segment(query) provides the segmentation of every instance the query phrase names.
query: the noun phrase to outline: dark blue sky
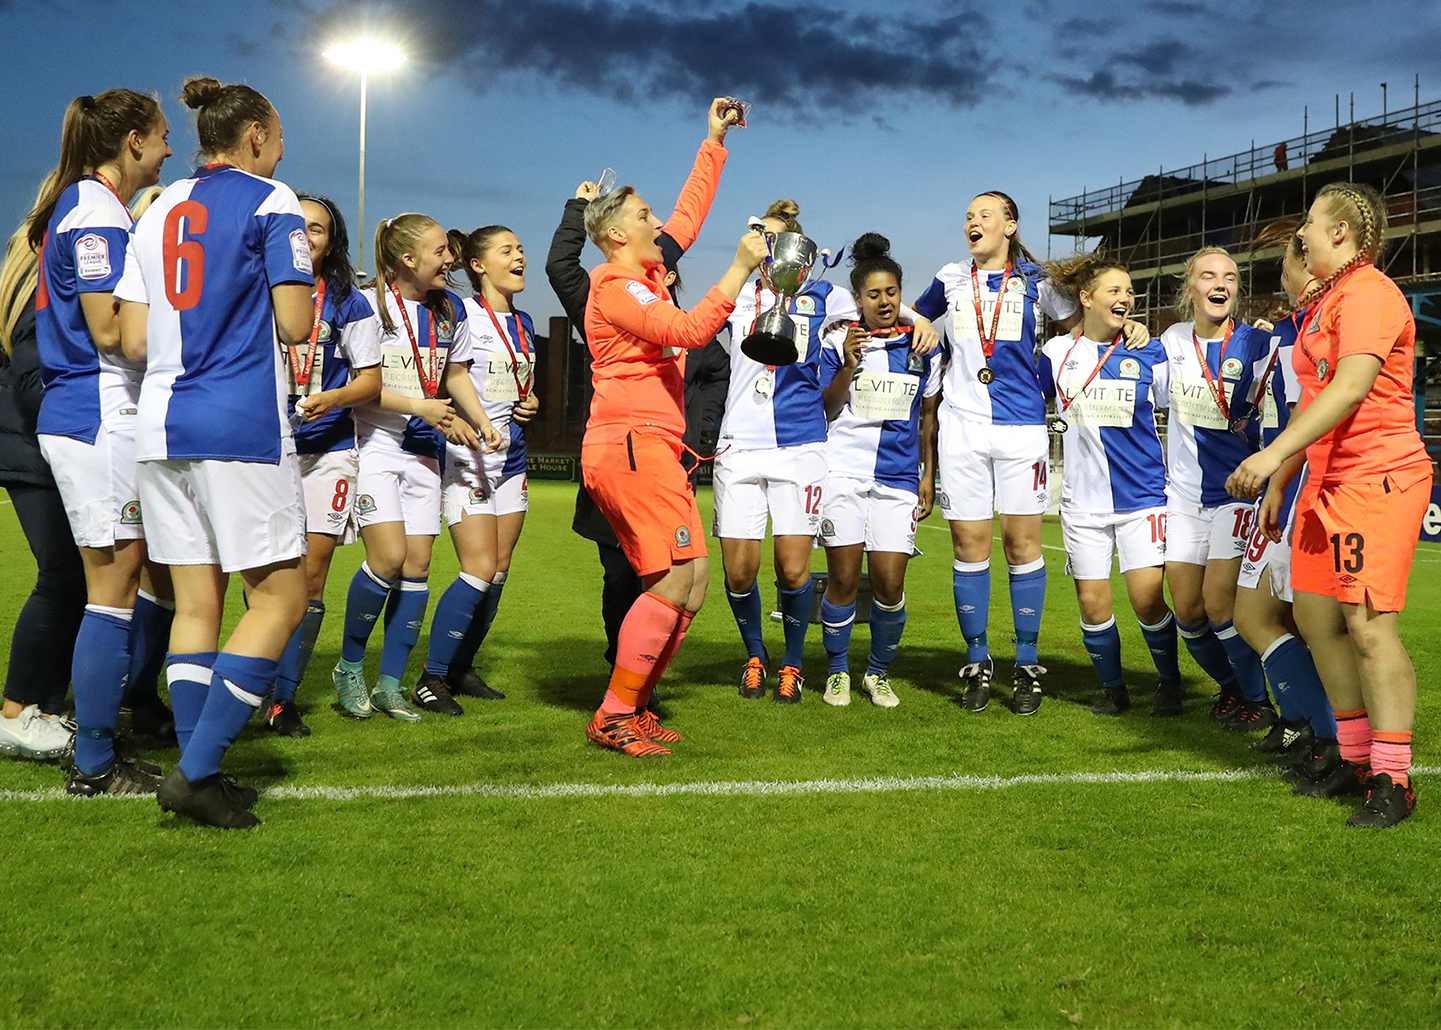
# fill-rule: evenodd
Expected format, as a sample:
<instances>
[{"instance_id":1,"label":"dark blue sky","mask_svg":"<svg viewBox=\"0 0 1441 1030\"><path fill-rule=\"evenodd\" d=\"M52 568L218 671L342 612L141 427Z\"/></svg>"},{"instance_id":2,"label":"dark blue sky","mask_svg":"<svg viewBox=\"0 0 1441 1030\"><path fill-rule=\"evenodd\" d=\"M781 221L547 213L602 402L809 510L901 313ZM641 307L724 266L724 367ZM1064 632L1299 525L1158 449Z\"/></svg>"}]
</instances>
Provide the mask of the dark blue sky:
<instances>
[{"instance_id":1,"label":"dark blue sky","mask_svg":"<svg viewBox=\"0 0 1441 1030\"><path fill-rule=\"evenodd\" d=\"M1386 80L1392 110L1411 105L1413 74L1420 73L1422 101L1441 97L1441 2L1408 0L1369 6L1341 0L1126 0L1120 3L858 3L851 0L750 3L442 0L346 5L294 0L145 0L0 0L5 139L0 155L0 217L10 227L22 216L40 179L56 161L61 115L70 97L119 85L161 93L176 153L164 170L166 182L184 175L196 145L189 113L174 98L187 74L203 73L256 86L277 105L285 127L287 154L276 175L296 188L329 193L355 219L358 79L319 57L322 50L369 24L401 37L413 60L371 88L367 220L418 209L460 229L499 221L515 229L530 252L533 273L521 303L538 318L559 312L541 269L550 234L575 184L610 165L663 212L671 205L704 132L705 103L716 93L733 93L753 103L750 128L732 133L731 158L710 223L683 270L692 299L724 270L747 217L781 195L797 198L808 233L833 249L872 229L890 237L914 295L942 263L964 254L960 226L967 201L982 189L1005 189L1021 204L1023 236L1038 253L1046 250L1046 201L1092 188L1299 135L1306 104L1313 129L1330 123L1335 92L1356 93L1357 116L1379 114Z\"/></svg>"}]
</instances>

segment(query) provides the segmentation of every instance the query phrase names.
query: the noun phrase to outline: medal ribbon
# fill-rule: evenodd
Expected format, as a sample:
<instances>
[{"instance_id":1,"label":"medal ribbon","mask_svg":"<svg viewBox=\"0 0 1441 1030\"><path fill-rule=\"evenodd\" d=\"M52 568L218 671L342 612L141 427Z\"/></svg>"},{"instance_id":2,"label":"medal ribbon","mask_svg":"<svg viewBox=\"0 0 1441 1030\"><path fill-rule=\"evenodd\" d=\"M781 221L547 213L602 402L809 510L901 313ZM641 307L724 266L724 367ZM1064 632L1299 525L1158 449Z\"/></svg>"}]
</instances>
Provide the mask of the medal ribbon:
<instances>
[{"instance_id":1,"label":"medal ribbon","mask_svg":"<svg viewBox=\"0 0 1441 1030\"><path fill-rule=\"evenodd\" d=\"M522 383L519 372L519 359L508 337L503 324L482 294L478 294L477 297L493 324L510 357L510 366L520 400L525 401L533 381L533 365L530 360L531 351L518 313L512 313L516 324L516 333L521 355L527 359L527 379Z\"/></svg>"},{"instance_id":2,"label":"medal ribbon","mask_svg":"<svg viewBox=\"0 0 1441 1030\"><path fill-rule=\"evenodd\" d=\"M287 348L291 369L298 392L303 396L309 396L309 383L318 349L318 340L327 285L327 281L322 277L317 287L315 299L312 328L303 362L299 357L297 348L291 347Z\"/></svg>"},{"instance_id":3,"label":"medal ribbon","mask_svg":"<svg viewBox=\"0 0 1441 1030\"><path fill-rule=\"evenodd\" d=\"M1230 421L1229 404L1226 398L1224 380L1218 385L1206 359L1206 356L1195 331L1193 322L1193 344L1210 391L1224 419ZM1228 347L1234 328L1234 319L1228 318L1220 356L1217 367L1223 367Z\"/></svg>"},{"instance_id":4,"label":"medal ribbon","mask_svg":"<svg viewBox=\"0 0 1441 1030\"><path fill-rule=\"evenodd\" d=\"M1257 402L1255 406L1255 414L1262 413L1265 401L1278 360L1280 349L1279 345L1272 353L1267 367L1260 381L1257 392ZM1301 312L1292 312L1289 318L1298 328L1298 341L1299 339L1299 323L1297 323L1297 315Z\"/></svg>"},{"instance_id":5,"label":"medal ribbon","mask_svg":"<svg viewBox=\"0 0 1441 1030\"><path fill-rule=\"evenodd\" d=\"M430 312L429 327L429 373L422 366L420 349L408 315L404 300L393 284L389 284L389 288L400 309L404 326L412 346L416 368L423 394L426 398L434 398L438 395L439 379L439 366L437 346L437 321L434 310Z\"/></svg>"},{"instance_id":6,"label":"medal ribbon","mask_svg":"<svg viewBox=\"0 0 1441 1030\"><path fill-rule=\"evenodd\" d=\"M1064 415L1075 399L1082 395L1084 391L1096 377L1101 369L1124 339L1124 329L1122 329L1114 340L1104 352L1097 363L1076 393L1068 396L1061 386L1058 378L1056 386L1058 395L1061 399L1062 403L1059 414ZM1074 342L1067 353L1062 365L1063 370L1068 363L1076 345Z\"/></svg>"},{"instance_id":7,"label":"medal ribbon","mask_svg":"<svg viewBox=\"0 0 1441 1030\"><path fill-rule=\"evenodd\" d=\"M998 289L989 338L985 331L979 282L979 271L974 258L972 262L971 278L973 289L973 296L977 328L984 357L988 363L994 352L1002 305L1013 267L1011 262L1007 261L1000 289Z\"/></svg>"}]
</instances>

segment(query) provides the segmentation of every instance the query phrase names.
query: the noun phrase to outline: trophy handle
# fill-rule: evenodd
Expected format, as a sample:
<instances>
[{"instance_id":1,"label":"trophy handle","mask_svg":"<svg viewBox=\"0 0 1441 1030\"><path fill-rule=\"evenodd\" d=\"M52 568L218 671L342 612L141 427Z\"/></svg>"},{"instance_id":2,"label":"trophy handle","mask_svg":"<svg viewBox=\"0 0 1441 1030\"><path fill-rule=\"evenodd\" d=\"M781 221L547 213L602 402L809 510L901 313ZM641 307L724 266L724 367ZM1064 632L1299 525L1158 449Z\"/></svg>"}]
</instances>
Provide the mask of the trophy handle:
<instances>
[{"instance_id":1,"label":"trophy handle","mask_svg":"<svg viewBox=\"0 0 1441 1030\"><path fill-rule=\"evenodd\" d=\"M819 273L814 273L815 264L812 268L812 274L808 276L806 287L825 278L828 271L838 266L844 258L845 249L843 246L832 260L830 256L832 252L828 249L824 249L818 252L816 262L820 267Z\"/></svg>"}]
</instances>

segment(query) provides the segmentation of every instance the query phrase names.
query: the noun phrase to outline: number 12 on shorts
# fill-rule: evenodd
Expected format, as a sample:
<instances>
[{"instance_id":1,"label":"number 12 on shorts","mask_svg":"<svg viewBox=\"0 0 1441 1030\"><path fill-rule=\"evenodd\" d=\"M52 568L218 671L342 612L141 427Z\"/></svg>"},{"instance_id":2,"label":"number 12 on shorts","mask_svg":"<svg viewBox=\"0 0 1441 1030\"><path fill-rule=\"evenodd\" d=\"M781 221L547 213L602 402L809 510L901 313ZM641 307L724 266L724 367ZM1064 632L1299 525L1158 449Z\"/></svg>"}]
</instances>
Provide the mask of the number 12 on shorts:
<instances>
[{"instance_id":1,"label":"number 12 on shorts","mask_svg":"<svg viewBox=\"0 0 1441 1030\"><path fill-rule=\"evenodd\" d=\"M819 515L821 510L822 486L805 486L806 497L805 506L805 511L807 515Z\"/></svg>"}]
</instances>

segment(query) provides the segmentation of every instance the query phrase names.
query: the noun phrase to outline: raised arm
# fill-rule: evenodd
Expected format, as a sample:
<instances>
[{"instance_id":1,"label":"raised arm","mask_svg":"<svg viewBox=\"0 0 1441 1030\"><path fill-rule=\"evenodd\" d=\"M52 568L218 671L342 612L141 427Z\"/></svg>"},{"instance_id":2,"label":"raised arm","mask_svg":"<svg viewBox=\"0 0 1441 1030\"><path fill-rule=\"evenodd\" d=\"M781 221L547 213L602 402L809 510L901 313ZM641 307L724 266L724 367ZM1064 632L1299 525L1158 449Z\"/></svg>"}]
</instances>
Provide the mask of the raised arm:
<instances>
[{"instance_id":1,"label":"raised arm","mask_svg":"<svg viewBox=\"0 0 1441 1030\"><path fill-rule=\"evenodd\" d=\"M595 184L586 181L577 190L576 197L566 202L562 218L554 233L545 266L547 278L571 323L584 335L585 308L590 286L589 274L582 264L582 255L586 238L584 227L585 212L595 195Z\"/></svg>"},{"instance_id":2,"label":"raised arm","mask_svg":"<svg viewBox=\"0 0 1441 1030\"><path fill-rule=\"evenodd\" d=\"M727 101L723 98L715 98L708 113L709 131L707 140L701 145L691 172L680 194L674 211L664 226L664 231L672 237L683 252L694 243L710 210L728 153L724 145L725 134L739 117L735 109L723 110Z\"/></svg>"}]
</instances>

